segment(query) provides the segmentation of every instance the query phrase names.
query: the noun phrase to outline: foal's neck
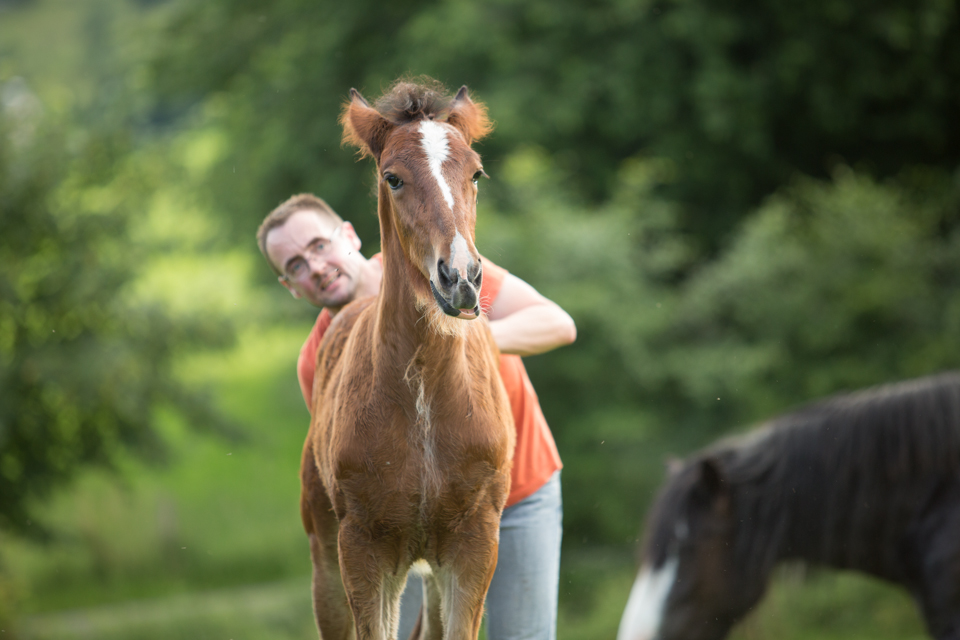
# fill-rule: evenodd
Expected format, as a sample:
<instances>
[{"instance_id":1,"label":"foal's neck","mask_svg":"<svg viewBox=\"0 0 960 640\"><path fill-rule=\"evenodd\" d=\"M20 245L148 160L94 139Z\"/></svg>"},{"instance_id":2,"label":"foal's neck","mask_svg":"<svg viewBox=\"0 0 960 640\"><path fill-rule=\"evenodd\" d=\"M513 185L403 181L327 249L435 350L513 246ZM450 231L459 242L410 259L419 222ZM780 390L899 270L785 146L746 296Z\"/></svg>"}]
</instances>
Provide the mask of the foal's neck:
<instances>
[{"instance_id":1,"label":"foal's neck","mask_svg":"<svg viewBox=\"0 0 960 640\"><path fill-rule=\"evenodd\" d=\"M439 364L465 357L464 343L471 327L464 327L465 331L455 335L439 333L431 324L428 318L417 307L419 289L422 296L429 296L429 304L434 304L429 286L422 273L406 254L400 242L395 226L395 214L381 196L379 210L382 243L383 271L378 306L378 320L377 324L378 344L390 352L389 357L398 357L407 364L415 357L422 359L428 356L430 361Z\"/></svg>"}]
</instances>

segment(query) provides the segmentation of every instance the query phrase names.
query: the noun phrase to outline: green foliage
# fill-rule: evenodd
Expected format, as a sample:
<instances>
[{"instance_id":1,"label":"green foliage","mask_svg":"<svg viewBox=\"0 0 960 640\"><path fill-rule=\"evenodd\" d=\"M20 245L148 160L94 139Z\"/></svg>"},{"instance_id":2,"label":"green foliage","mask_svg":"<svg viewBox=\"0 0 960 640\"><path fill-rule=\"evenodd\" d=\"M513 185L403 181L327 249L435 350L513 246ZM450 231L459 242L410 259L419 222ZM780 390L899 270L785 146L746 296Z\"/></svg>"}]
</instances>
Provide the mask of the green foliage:
<instances>
[{"instance_id":1,"label":"green foliage","mask_svg":"<svg viewBox=\"0 0 960 640\"><path fill-rule=\"evenodd\" d=\"M126 462L121 483L115 474L89 470L38 508L39 515L59 534L53 542L42 544L0 533L0 565L17 586L20 637L219 637L271 637L311 638L316 636L310 605L308 544L298 515L299 481L297 472L308 415L294 375L298 347L309 325L280 328L252 328L240 333L236 345L227 352L196 352L177 360L177 378L191 385L203 382L216 385L216 407L242 424L251 438L243 444L199 435L171 411L160 412L155 423L177 464L155 467Z\"/></svg>"},{"instance_id":2,"label":"green foliage","mask_svg":"<svg viewBox=\"0 0 960 640\"><path fill-rule=\"evenodd\" d=\"M92 134L67 141L61 129L42 126L35 130L22 119L6 119L0 127L0 527L23 532L31 531L30 503L71 478L83 465L113 465L126 450L157 459L163 450L153 423L153 411L164 405L185 415L194 425L223 429L225 424L200 395L173 379L170 359L183 349L229 343L230 330L215 318L171 318L162 308L134 300L128 290L139 269L144 248L127 237L136 204L121 184L106 185L117 176L115 162L130 149L123 136Z\"/></svg>"},{"instance_id":3,"label":"green foliage","mask_svg":"<svg viewBox=\"0 0 960 640\"><path fill-rule=\"evenodd\" d=\"M952 112L960 86L950 80L960 72L960 18L952 2L863 4L850 0L793 7L779 3L553 2L502 0L480 6L449 0L403 6L331 5L290 0L269 6L234 0L209 3L173 3L150 71L159 113L177 123L192 117L223 134L225 143L208 182L214 209L229 217L239 238L248 238L265 212L294 191L320 193L357 226L369 249L376 234L369 163L352 163L352 150L338 149L337 113L351 85L374 97L401 73L427 73L455 87L464 82L488 105L498 128L479 148L493 180L481 196L480 249L568 308L579 326L578 345L527 361L565 459L568 540L602 542L632 541L639 514L660 477L661 459L820 395L951 366L954 280L949 274L956 203L948 175L960 161L960 129ZM902 169L927 165L909 178Z\"/></svg>"},{"instance_id":4,"label":"green foliage","mask_svg":"<svg viewBox=\"0 0 960 640\"><path fill-rule=\"evenodd\" d=\"M684 454L718 436L827 394L925 374L958 365L960 317L960 183L949 175L921 171L883 182L841 167L830 182L796 179L751 213L711 261L697 261L690 236L680 228L677 207L657 195L658 184L674 179L671 165L658 160L630 160L622 166L615 195L602 207L588 207L563 188L563 174L545 154L527 149L507 161L507 195L517 209L500 215L484 208L479 214L478 245L482 252L532 283L570 312L578 324L577 346L526 360L564 459L565 523L568 545L596 542L617 543L635 539L640 514L660 480L667 455Z\"/></svg>"},{"instance_id":5,"label":"green foliage","mask_svg":"<svg viewBox=\"0 0 960 640\"><path fill-rule=\"evenodd\" d=\"M730 414L736 421L753 421L795 404L841 390L917 376L958 365L960 315L960 252L960 182L945 176L905 176L899 180L882 183L840 167L830 183L802 179L778 192L747 220L714 262L702 266L679 289L673 325L660 335L658 383L679 387L690 406L706 409L718 401L731 403Z\"/></svg>"},{"instance_id":6,"label":"green foliage","mask_svg":"<svg viewBox=\"0 0 960 640\"><path fill-rule=\"evenodd\" d=\"M401 73L427 73L455 87L466 82L488 106L499 127L481 149L489 170L520 145L537 145L556 155L561 170L590 201L603 201L614 191L619 163L640 153L673 161L677 173L663 191L682 208L684 226L694 231L699 245L713 248L749 210L798 172L825 179L837 162L865 168L879 176L895 175L906 163L954 167L960 160L960 125L955 113L960 96L960 14L950 0L865 2L854 0L793 4L779 2L615 0L600 2L506 0L477 4L448 0L397 5L372 2L326 3L291 0L264 5L243 0L174 3L152 68L153 86L162 99L157 114L166 119L198 110L227 132L230 142L211 185L219 211L236 222L238 237L245 238L269 209L294 191L319 192L356 224L364 238L375 234L369 165L351 163L352 150L338 149L337 113L351 86L375 96Z\"/></svg>"},{"instance_id":7,"label":"green foliage","mask_svg":"<svg viewBox=\"0 0 960 640\"><path fill-rule=\"evenodd\" d=\"M929 637L914 601L904 589L851 572L809 571L800 566L788 566L776 573L766 598L750 616L731 633L730 640L747 640L755 638L775 638L779 640L805 640L812 637L821 640L877 640L881 638L919 640Z\"/></svg>"},{"instance_id":8,"label":"green foliage","mask_svg":"<svg viewBox=\"0 0 960 640\"><path fill-rule=\"evenodd\" d=\"M526 361L564 460L565 533L560 636L567 639L612 636L633 575L627 559L666 458L825 394L957 366L958 282L960 43L957 5L946 0L804 3L611 0L595 3L500 0L481 4L447 0L409 4L213 1L98 0L85 5L55 0L0 6L0 105L20 120L0 132L0 527L19 530L36 516L71 534L43 548L3 535L0 617L142 597L163 599L151 610L171 625L107 629L130 611L122 604L105 611L96 637L224 635L241 627L251 636L310 637L304 591L266 586L223 615L216 594L193 607L171 593L298 576L309 568L296 511L296 470L305 418L292 367L305 323L290 324L274 345L271 323L299 317L289 296L252 291L245 281L257 256L252 233L267 210L296 191L316 191L355 224L369 251L377 246L371 168L339 145L338 111L351 85L373 98L401 73L433 75L453 89L465 82L489 107L498 129L478 147L493 180L482 185L479 249L560 303L578 322L577 344ZM779 586L737 637L915 637L920 632L909 603L872 583L818 578ZM218 423L194 389L229 376L217 395L222 412L244 422L255 446L239 449L183 427ZM227 312L239 323L255 319L259 338L226 356L184 360L179 356L222 343ZM75 492L54 492L88 463L126 468L128 485L84 481ZM47 114L78 119L54 130L9 90L18 75L37 92ZM163 441L180 465L159 474L128 462L128 451L158 459ZM37 620L36 633L62 634L54 619ZM152 62L126 73L147 52ZM274 276L259 262L262 283Z\"/></svg>"}]
</instances>

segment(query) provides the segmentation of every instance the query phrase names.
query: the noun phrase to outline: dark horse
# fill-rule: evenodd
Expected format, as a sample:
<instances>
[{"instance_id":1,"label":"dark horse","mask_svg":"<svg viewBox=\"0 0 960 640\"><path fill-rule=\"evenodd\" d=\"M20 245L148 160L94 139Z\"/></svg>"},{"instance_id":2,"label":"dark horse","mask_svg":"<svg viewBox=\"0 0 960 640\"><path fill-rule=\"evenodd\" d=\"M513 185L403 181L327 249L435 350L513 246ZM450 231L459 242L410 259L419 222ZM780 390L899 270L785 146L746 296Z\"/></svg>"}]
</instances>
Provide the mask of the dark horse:
<instances>
[{"instance_id":1,"label":"dark horse","mask_svg":"<svg viewBox=\"0 0 960 640\"><path fill-rule=\"evenodd\" d=\"M720 442L692 456L671 474L648 516L640 570L621 622L618 640L719 640L761 599L775 564L790 560L863 572L906 587L918 603L933 638L960 640L960 372L944 374L837 396L782 416L747 435Z\"/></svg>"}]
</instances>

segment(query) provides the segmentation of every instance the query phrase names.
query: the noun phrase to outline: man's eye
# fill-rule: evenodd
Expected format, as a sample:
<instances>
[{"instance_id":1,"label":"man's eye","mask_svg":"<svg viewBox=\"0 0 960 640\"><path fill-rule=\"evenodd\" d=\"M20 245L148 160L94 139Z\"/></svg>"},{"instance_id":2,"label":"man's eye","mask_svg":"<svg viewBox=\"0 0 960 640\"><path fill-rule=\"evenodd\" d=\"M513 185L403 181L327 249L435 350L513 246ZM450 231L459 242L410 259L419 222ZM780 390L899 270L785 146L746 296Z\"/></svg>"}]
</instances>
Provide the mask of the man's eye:
<instances>
[{"instance_id":1,"label":"man's eye","mask_svg":"<svg viewBox=\"0 0 960 640\"><path fill-rule=\"evenodd\" d=\"M403 182L399 177L393 174L386 174L385 179L391 189L395 190L402 186Z\"/></svg>"},{"instance_id":2,"label":"man's eye","mask_svg":"<svg viewBox=\"0 0 960 640\"><path fill-rule=\"evenodd\" d=\"M296 262L291 264L289 268L289 272L293 275L297 275L301 272L304 267L304 262Z\"/></svg>"}]
</instances>

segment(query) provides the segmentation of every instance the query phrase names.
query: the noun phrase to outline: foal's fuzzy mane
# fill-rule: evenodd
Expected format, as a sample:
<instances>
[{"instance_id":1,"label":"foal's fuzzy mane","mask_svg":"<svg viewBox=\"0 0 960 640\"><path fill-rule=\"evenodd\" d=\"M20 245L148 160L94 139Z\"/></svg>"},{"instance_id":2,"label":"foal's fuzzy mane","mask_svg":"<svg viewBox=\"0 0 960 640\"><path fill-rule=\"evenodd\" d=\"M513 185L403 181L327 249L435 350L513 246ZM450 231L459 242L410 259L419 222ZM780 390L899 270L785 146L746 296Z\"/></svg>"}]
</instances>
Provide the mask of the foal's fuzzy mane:
<instances>
[{"instance_id":1,"label":"foal's fuzzy mane","mask_svg":"<svg viewBox=\"0 0 960 640\"><path fill-rule=\"evenodd\" d=\"M855 568L875 561L882 570L901 571L899 557L872 558L888 549L897 549L904 524L935 497L945 481L960 472L960 372L947 373L835 396L778 417L745 434L725 439L693 456L665 487L648 541L648 552L662 561L670 517L696 490L696 469L706 460L717 466L724 490L731 498L731 517L738 526L734 560L755 575L766 575L778 559L799 551L803 544L809 544L801 558Z\"/></svg>"},{"instance_id":2,"label":"foal's fuzzy mane","mask_svg":"<svg viewBox=\"0 0 960 640\"><path fill-rule=\"evenodd\" d=\"M425 76L413 78L400 78L372 105L384 118L396 125L401 125L415 120L432 119L440 119L447 116L452 99L441 82Z\"/></svg>"}]
</instances>

